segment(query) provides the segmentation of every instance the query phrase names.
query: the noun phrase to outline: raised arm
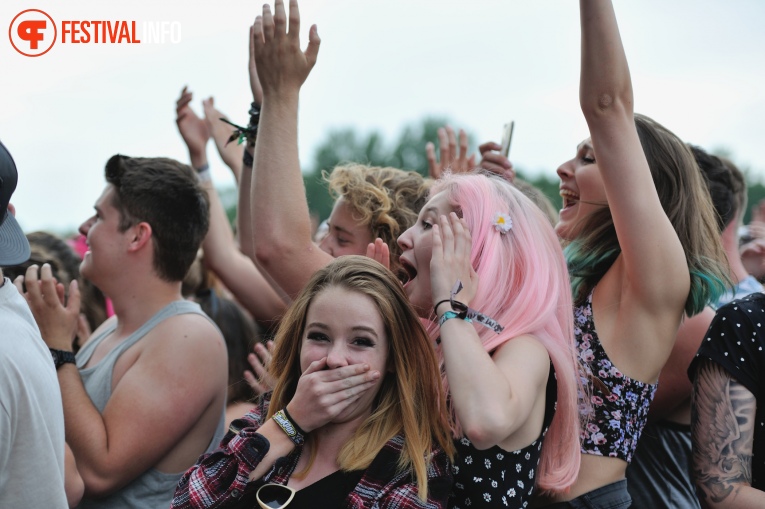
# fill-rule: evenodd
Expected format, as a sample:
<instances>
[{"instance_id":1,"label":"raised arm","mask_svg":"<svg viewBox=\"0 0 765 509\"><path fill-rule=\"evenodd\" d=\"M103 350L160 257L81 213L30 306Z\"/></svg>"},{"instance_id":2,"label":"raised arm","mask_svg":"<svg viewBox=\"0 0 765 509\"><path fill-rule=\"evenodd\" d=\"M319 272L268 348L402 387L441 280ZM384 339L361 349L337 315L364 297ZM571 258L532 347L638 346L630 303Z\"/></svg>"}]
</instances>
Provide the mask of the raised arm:
<instances>
[{"instance_id":1,"label":"raised arm","mask_svg":"<svg viewBox=\"0 0 765 509\"><path fill-rule=\"evenodd\" d=\"M207 193L210 204L210 226L202 245L205 256L205 262L237 299L252 315L258 322L267 326L279 318L286 307L284 302L263 276L251 260L242 253L237 246L223 206L210 178L209 170L205 170L199 184ZM206 122L197 116L188 104L192 94L185 89L178 102L177 117L178 128L188 148L192 165L198 170L209 165L205 148L206 141L201 134L208 133Z\"/></svg>"},{"instance_id":2,"label":"raised arm","mask_svg":"<svg viewBox=\"0 0 765 509\"><path fill-rule=\"evenodd\" d=\"M690 277L682 246L672 225L663 210L638 136L633 114L633 93L630 75L611 0L580 0L582 47L580 94L581 106L590 130L597 165L601 175L622 253L631 301L646 310L679 315L687 297L690 286Z\"/></svg>"},{"instance_id":3,"label":"raised arm","mask_svg":"<svg viewBox=\"0 0 765 509\"><path fill-rule=\"evenodd\" d=\"M203 101L203 105L206 125L221 158L224 162L231 170L237 184L241 185L241 175L242 171L244 146L239 144L235 141L230 141L230 137L234 129L228 124L220 118L229 119L214 106L214 99L211 97Z\"/></svg>"},{"instance_id":4,"label":"raised arm","mask_svg":"<svg viewBox=\"0 0 765 509\"><path fill-rule=\"evenodd\" d=\"M238 200L237 228L242 252L249 257L257 264L254 246L254 240L252 230L252 215L250 203L252 184L252 177L254 170L254 160L255 138L249 138L245 146L243 155L242 170L239 187ZM254 43L253 28L251 25L249 35L249 79L253 96L253 107L261 107L263 99L263 91L257 71L254 53Z\"/></svg>"},{"instance_id":5,"label":"raised arm","mask_svg":"<svg viewBox=\"0 0 765 509\"><path fill-rule=\"evenodd\" d=\"M283 0L276 0L273 16L267 4L263 9L263 16L257 18L252 30L254 53L263 94L263 101L253 164L258 170L253 174L250 205L255 252L259 263L285 292L292 297L296 295L315 271L330 262L332 258L313 243L309 213L298 156L297 132L298 100L300 88L316 62L320 42L315 24L310 30L308 47L304 53L300 47L300 18L296 0L290 0L289 31Z\"/></svg>"},{"instance_id":6,"label":"raised arm","mask_svg":"<svg viewBox=\"0 0 765 509\"><path fill-rule=\"evenodd\" d=\"M503 344L491 356L485 349L473 325L462 319L452 318L442 323L440 329L441 344L451 400L464 433L478 450L498 445L507 450L514 450L529 444L539 436L543 422L545 402L545 389L549 373L550 359L543 344L531 335L520 336ZM458 278L464 286L457 299L468 305L477 290L479 282L470 262L471 236L464 222L453 211L448 219L444 215L433 227L433 253L430 266L433 304L437 305L436 314L441 317L452 308L449 303L450 291Z\"/></svg>"}]
</instances>

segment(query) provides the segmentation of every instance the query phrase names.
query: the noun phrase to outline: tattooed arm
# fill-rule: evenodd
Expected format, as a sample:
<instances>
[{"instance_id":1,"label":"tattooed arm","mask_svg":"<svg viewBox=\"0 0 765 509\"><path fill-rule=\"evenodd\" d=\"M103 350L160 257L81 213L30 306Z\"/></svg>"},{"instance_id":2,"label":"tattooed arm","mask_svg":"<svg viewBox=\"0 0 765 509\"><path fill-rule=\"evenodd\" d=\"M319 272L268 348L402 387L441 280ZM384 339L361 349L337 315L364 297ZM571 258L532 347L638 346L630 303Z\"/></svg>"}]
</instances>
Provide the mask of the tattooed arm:
<instances>
[{"instance_id":1,"label":"tattooed arm","mask_svg":"<svg viewBox=\"0 0 765 509\"><path fill-rule=\"evenodd\" d=\"M756 406L757 402L753 394L716 363L705 359L700 364L697 371L692 394L692 418L691 427L693 451L693 474L701 506L707 508L742 508L765 507L765 493L752 487L752 459Z\"/></svg>"}]
</instances>

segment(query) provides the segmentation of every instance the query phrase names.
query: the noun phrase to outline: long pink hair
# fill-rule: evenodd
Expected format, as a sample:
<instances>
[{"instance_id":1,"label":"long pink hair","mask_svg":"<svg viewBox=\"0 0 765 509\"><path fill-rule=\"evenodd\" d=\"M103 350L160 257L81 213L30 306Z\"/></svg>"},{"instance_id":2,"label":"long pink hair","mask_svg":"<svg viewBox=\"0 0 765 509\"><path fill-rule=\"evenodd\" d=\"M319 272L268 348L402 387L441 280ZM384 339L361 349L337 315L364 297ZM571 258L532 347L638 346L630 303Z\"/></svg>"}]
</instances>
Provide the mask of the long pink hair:
<instances>
[{"instance_id":1,"label":"long pink hair","mask_svg":"<svg viewBox=\"0 0 765 509\"><path fill-rule=\"evenodd\" d=\"M572 298L567 268L561 247L549 221L542 211L525 196L502 178L479 173L447 174L432 185L431 196L446 190L450 203L456 207L466 221L472 237L472 264L479 277L477 293L470 306L497 320L505 329L499 334L476 323L476 329L486 351L491 352L509 340L524 334L532 334L545 346L554 366L557 382L557 408L550 427L544 439L536 485L543 491L565 491L576 479L580 462L580 422L577 393L580 388L579 366L575 352ZM492 224L496 212L508 213L512 221L512 229L505 234L499 233ZM453 415L455 435L461 434L459 423ZM430 326L429 330L433 336L438 336L438 326ZM448 383L444 377L444 385L448 389Z\"/></svg>"}]
</instances>

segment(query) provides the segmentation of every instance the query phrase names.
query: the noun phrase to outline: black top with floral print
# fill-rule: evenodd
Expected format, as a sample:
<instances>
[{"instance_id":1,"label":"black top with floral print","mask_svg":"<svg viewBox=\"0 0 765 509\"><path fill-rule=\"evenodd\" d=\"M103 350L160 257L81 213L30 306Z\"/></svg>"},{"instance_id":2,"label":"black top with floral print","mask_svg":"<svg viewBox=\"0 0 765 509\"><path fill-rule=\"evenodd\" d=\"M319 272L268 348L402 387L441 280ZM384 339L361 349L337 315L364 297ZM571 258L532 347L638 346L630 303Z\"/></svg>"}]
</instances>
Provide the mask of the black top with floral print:
<instances>
[{"instance_id":1,"label":"black top with floral print","mask_svg":"<svg viewBox=\"0 0 765 509\"><path fill-rule=\"evenodd\" d=\"M551 364L546 390L546 405L542 432L536 440L524 448L511 452L506 451L498 446L483 450L477 450L466 437L454 441L457 453L453 467L454 481L453 491L449 499L449 509L484 508L527 508L534 492L537 467L540 459L543 440L553 418L557 399L557 385L554 371Z\"/></svg>"},{"instance_id":2,"label":"black top with floral print","mask_svg":"<svg viewBox=\"0 0 765 509\"><path fill-rule=\"evenodd\" d=\"M589 395L591 406L586 426L582 431L581 442L581 453L603 456L616 457L630 462L647 419L649 408L656 392L657 384L650 384L632 379L622 373L612 364L601 344L595 330L592 308L592 291L585 304L574 308L574 329L579 357L587 376L583 381Z\"/></svg>"}]
</instances>

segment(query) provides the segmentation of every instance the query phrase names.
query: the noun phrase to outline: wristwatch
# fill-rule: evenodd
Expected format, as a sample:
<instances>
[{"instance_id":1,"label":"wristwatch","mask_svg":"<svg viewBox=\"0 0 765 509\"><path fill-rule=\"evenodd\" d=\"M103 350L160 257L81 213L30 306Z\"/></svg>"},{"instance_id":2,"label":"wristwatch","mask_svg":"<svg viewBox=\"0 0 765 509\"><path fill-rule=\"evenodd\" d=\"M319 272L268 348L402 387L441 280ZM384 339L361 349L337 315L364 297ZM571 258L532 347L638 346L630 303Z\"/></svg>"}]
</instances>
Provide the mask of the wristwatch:
<instances>
[{"instance_id":1,"label":"wristwatch","mask_svg":"<svg viewBox=\"0 0 765 509\"><path fill-rule=\"evenodd\" d=\"M67 363L75 363L76 361L74 352L49 348L56 369L63 365Z\"/></svg>"}]
</instances>

